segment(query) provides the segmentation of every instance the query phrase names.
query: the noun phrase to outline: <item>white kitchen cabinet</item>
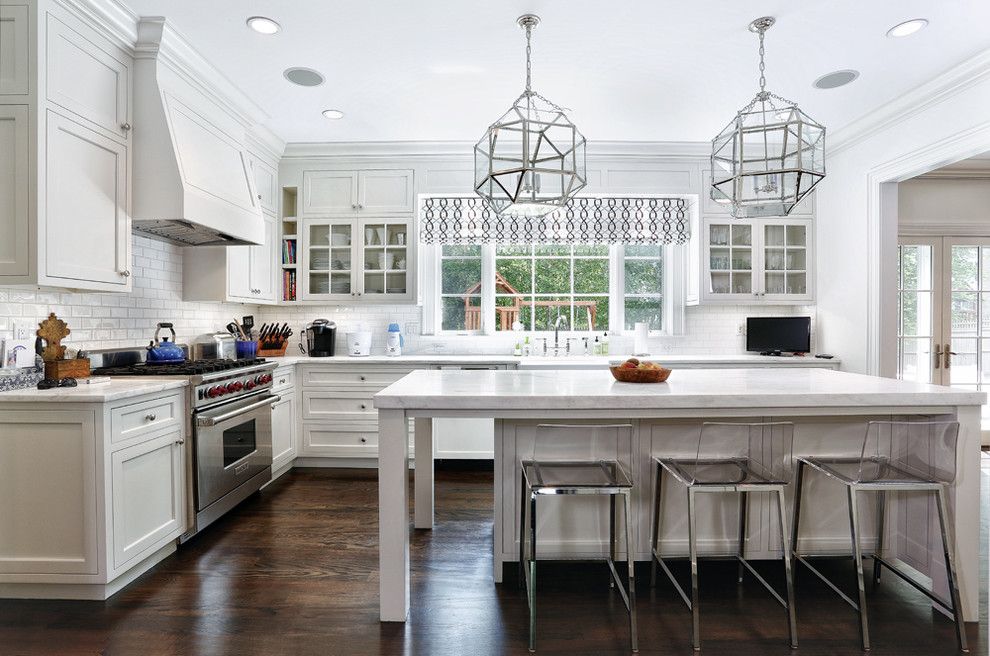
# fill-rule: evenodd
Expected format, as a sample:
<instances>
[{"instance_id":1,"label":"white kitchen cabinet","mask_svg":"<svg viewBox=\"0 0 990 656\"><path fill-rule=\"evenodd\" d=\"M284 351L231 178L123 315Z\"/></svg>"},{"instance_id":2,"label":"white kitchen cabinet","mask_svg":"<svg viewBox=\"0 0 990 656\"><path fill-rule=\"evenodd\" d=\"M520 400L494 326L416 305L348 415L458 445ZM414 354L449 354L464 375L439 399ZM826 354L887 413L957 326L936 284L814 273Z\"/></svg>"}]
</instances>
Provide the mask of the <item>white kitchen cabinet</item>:
<instances>
[{"instance_id":1,"label":"white kitchen cabinet","mask_svg":"<svg viewBox=\"0 0 990 656\"><path fill-rule=\"evenodd\" d=\"M276 214L278 207L278 181L276 169L261 158L252 154L249 159L254 178L257 196L263 211L267 213Z\"/></svg>"},{"instance_id":2,"label":"white kitchen cabinet","mask_svg":"<svg viewBox=\"0 0 990 656\"><path fill-rule=\"evenodd\" d=\"M185 528L185 473L184 442L182 430L175 430L141 443L112 453L111 462L113 561L116 569L154 551L164 542L179 536Z\"/></svg>"},{"instance_id":3,"label":"white kitchen cabinet","mask_svg":"<svg viewBox=\"0 0 990 656\"><path fill-rule=\"evenodd\" d=\"M29 217L28 198L29 182L28 107L23 105L0 105L0 155L0 173L0 234L5 235L0 241L0 276L28 275L29 271Z\"/></svg>"},{"instance_id":4,"label":"white kitchen cabinet","mask_svg":"<svg viewBox=\"0 0 990 656\"><path fill-rule=\"evenodd\" d=\"M49 12L47 16L46 83L47 99L90 127L126 143L130 132L130 82L132 60L130 56L90 29L75 21L70 25Z\"/></svg>"},{"instance_id":5,"label":"white kitchen cabinet","mask_svg":"<svg viewBox=\"0 0 990 656\"><path fill-rule=\"evenodd\" d=\"M187 301L240 302L266 304L275 303L274 265L278 244L276 219L268 214L263 214L265 243L255 246L197 247L188 251L183 259L183 299Z\"/></svg>"},{"instance_id":6,"label":"white kitchen cabinet","mask_svg":"<svg viewBox=\"0 0 990 656\"><path fill-rule=\"evenodd\" d=\"M129 288L130 268L130 220L127 209L128 155L126 146L50 110L47 114L44 225L45 276L51 282L69 287L86 287L88 282L123 289Z\"/></svg>"},{"instance_id":7,"label":"white kitchen cabinet","mask_svg":"<svg viewBox=\"0 0 990 656\"><path fill-rule=\"evenodd\" d=\"M357 171L319 170L303 171L302 215L315 217L404 214L414 212L415 195L413 170L405 169L369 169Z\"/></svg>"},{"instance_id":8,"label":"white kitchen cabinet","mask_svg":"<svg viewBox=\"0 0 990 656\"><path fill-rule=\"evenodd\" d=\"M296 417L297 410L293 390L283 390L277 393L283 398L273 405L272 420L273 458L272 471L277 472L295 459L297 454L296 435L297 422Z\"/></svg>"},{"instance_id":9,"label":"white kitchen cabinet","mask_svg":"<svg viewBox=\"0 0 990 656\"><path fill-rule=\"evenodd\" d=\"M413 243L412 218L379 218L352 219L307 219L302 222L303 242L301 263L302 269L302 300L379 303L390 302L414 302L415 247Z\"/></svg>"},{"instance_id":10,"label":"white kitchen cabinet","mask_svg":"<svg viewBox=\"0 0 990 656\"><path fill-rule=\"evenodd\" d=\"M14 5L2 4L0 8L0 96L19 95L26 95L30 92L29 73L29 8L26 4Z\"/></svg>"},{"instance_id":11,"label":"white kitchen cabinet","mask_svg":"<svg viewBox=\"0 0 990 656\"><path fill-rule=\"evenodd\" d=\"M812 223L804 219L720 219L708 218L703 223L702 274L701 298L703 303L767 304L807 304L814 300L813 276Z\"/></svg>"}]
</instances>

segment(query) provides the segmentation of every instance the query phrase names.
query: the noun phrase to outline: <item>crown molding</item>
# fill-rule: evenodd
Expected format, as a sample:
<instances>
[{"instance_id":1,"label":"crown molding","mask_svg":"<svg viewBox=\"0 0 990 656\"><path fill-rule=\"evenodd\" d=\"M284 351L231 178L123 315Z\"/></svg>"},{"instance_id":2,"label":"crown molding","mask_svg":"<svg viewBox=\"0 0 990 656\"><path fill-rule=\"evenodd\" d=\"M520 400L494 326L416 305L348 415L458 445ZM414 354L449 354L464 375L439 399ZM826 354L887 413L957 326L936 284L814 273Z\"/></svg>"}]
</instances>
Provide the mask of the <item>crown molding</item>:
<instances>
[{"instance_id":1,"label":"crown molding","mask_svg":"<svg viewBox=\"0 0 990 656\"><path fill-rule=\"evenodd\" d=\"M141 17L137 24L137 37L133 55L138 59L151 59L167 66L187 82L218 102L248 128L265 122L270 118L267 113L197 51L182 34L175 30L164 17Z\"/></svg>"},{"instance_id":2,"label":"crown molding","mask_svg":"<svg viewBox=\"0 0 990 656\"><path fill-rule=\"evenodd\" d=\"M897 97L890 102L835 131L831 141L828 155L832 156L868 138L881 131L906 120L984 81L990 74L990 48L951 68L932 79Z\"/></svg>"},{"instance_id":3,"label":"crown molding","mask_svg":"<svg viewBox=\"0 0 990 656\"><path fill-rule=\"evenodd\" d=\"M990 179L990 166L983 168L959 169L948 168L946 169L937 169L916 177L915 179L933 179L956 180L983 180Z\"/></svg>"},{"instance_id":4,"label":"crown molding","mask_svg":"<svg viewBox=\"0 0 990 656\"><path fill-rule=\"evenodd\" d=\"M425 159L456 159L473 160L474 141L342 141L338 142L293 142L286 144L283 158L314 160L324 159L367 160L404 158ZM660 142L602 141L587 143L587 154L589 158L602 159L614 158L631 159L707 159L710 155L712 145L708 142Z\"/></svg>"},{"instance_id":5,"label":"crown molding","mask_svg":"<svg viewBox=\"0 0 990 656\"><path fill-rule=\"evenodd\" d=\"M248 149L256 153L268 156L270 159L277 163L281 158L286 146L285 142L281 138L268 128L262 125L257 125L248 129L246 137L246 144Z\"/></svg>"},{"instance_id":6,"label":"crown molding","mask_svg":"<svg viewBox=\"0 0 990 656\"><path fill-rule=\"evenodd\" d=\"M109 38L119 47L132 54L138 37L137 25L139 17L117 0L57 0L61 5L74 13L96 30Z\"/></svg>"}]
</instances>

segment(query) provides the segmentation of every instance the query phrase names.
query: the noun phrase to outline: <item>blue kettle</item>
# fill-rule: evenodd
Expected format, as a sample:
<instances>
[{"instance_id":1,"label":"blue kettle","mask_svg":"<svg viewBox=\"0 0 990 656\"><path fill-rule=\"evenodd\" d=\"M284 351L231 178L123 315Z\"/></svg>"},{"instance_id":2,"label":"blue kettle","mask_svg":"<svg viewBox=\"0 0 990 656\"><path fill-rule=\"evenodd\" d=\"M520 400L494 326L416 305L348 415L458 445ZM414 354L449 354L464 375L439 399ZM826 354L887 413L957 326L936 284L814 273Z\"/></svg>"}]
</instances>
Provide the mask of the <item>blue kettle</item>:
<instances>
[{"instance_id":1,"label":"blue kettle","mask_svg":"<svg viewBox=\"0 0 990 656\"><path fill-rule=\"evenodd\" d=\"M147 359L147 364L177 364L185 361L185 351L175 343L175 332L172 323L158 323L155 334L153 339L147 348L148 352ZM159 341L159 334L162 329L167 329L171 334L171 343L168 337L164 337Z\"/></svg>"}]
</instances>

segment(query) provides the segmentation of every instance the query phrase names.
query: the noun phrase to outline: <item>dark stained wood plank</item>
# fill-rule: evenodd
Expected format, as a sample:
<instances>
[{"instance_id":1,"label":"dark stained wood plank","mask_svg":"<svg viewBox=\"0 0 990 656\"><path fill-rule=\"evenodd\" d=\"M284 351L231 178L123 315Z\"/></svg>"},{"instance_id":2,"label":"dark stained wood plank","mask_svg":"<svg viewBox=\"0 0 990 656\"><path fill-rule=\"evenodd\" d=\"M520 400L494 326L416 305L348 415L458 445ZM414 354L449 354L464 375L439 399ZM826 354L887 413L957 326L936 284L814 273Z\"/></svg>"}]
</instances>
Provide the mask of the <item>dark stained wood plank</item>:
<instances>
[{"instance_id":1,"label":"dark stained wood plank","mask_svg":"<svg viewBox=\"0 0 990 656\"><path fill-rule=\"evenodd\" d=\"M377 472L365 470L294 470L185 545L176 553L108 602L0 601L0 655L132 656L183 655L518 654L527 654L527 601L510 575L502 586L491 583L492 471L439 468L437 472L437 525L434 531L415 531L411 540L413 612L407 625L378 623ZM799 650L788 649L783 610L753 580L737 588L732 563L710 562L701 565L703 654L732 656L791 654L824 655L860 654L856 615L809 574L798 569ZM626 654L627 616L620 598L608 589L605 566L594 563L539 563L539 654ZM869 590L875 656L932 656L956 654L952 623L932 612L923 597L889 575L878 590ZM650 590L646 565L637 569L641 654L691 654L689 616L669 585ZM982 624L969 627L972 654L986 653L986 599L982 600ZM773 583L781 583L778 563L759 563L759 568ZM849 561L828 563L833 575L851 580ZM677 574L687 576L683 563L675 565Z\"/></svg>"}]
</instances>

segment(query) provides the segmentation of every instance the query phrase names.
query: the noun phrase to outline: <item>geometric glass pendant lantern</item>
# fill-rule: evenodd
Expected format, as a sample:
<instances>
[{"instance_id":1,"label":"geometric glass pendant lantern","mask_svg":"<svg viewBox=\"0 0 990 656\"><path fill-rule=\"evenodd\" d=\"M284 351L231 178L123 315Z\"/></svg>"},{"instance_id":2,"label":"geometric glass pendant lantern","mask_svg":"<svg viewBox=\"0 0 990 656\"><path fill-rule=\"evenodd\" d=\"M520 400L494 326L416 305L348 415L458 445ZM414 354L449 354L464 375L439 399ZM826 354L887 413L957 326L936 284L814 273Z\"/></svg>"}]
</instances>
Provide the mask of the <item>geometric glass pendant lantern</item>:
<instances>
[{"instance_id":1,"label":"geometric glass pendant lantern","mask_svg":"<svg viewBox=\"0 0 990 656\"><path fill-rule=\"evenodd\" d=\"M771 17L763 17L752 22L748 29L759 34L760 90L713 141L711 160L712 185L710 190L711 198L717 202L731 204L731 214L737 218L787 215L825 176L824 154L825 142L825 127L810 118L794 103L766 90L764 34L776 21Z\"/></svg>"},{"instance_id":2,"label":"geometric glass pendant lantern","mask_svg":"<svg viewBox=\"0 0 990 656\"><path fill-rule=\"evenodd\" d=\"M491 125L474 147L475 167L474 189L495 213L508 216L541 217L567 204L587 183L585 138L568 118L562 108L533 90L531 86L531 33L540 21L539 17L527 13L516 20L526 33L526 88L507 112Z\"/></svg>"}]
</instances>

